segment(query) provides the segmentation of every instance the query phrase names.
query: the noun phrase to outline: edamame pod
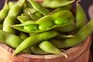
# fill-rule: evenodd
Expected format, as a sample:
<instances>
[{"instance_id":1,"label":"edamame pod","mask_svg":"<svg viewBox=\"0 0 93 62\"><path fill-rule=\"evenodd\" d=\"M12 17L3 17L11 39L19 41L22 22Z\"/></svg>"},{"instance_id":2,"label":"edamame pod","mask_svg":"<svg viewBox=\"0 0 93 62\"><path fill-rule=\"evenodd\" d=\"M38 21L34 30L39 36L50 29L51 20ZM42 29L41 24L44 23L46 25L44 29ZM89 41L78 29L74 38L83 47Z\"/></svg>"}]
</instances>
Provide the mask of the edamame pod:
<instances>
[{"instance_id":1,"label":"edamame pod","mask_svg":"<svg viewBox=\"0 0 93 62\"><path fill-rule=\"evenodd\" d=\"M9 5L10 10L16 2L9 1L8 3Z\"/></svg>"},{"instance_id":2,"label":"edamame pod","mask_svg":"<svg viewBox=\"0 0 93 62\"><path fill-rule=\"evenodd\" d=\"M31 13L33 12L29 9L25 9L25 13L29 15L34 21L36 21L40 18L35 15L33 14L35 13Z\"/></svg>"},{"instance_id":3,"label":"edamame pod","mask_svg":"<svg viewBox=\"0 0 93 62\"><path fill-rule=\"evenodd\" d=\"M43 14L39 13L41 12L36 11L34 14L38 17L40 18L43 17Z\"/></svg>"},{"instance_id":4,"label":"edamame pod","mask_svg":"<svg viewBox=\"0 0 93 62\"><path fill-rule=\"evenodd\" d=\"M19 47L18 46L22 41L23 40L19 37L15 35L11 34L8 33L1 30L0 31L0 42L3 43L4 43L12 47L13 48Z\"/></svg>"},{"instance_id":5,"label":"edamame pod","mask_svg":"<svg viewBox=\"0 0 93 62\"><path fill-rule=\"evenodd\" d=\"M61 54L61 51L58 49L48 41L44 41L40 43L39 46L43 51L56 54Z\"/></svg>"},{"instance_id":6,"label":"edamame pod","mask_svg":"<svg viewBox=\"0 0 93 62\"><path fill-rule=\"evenodd\" d=\"M61 39L61 40L69 38L76 37L73 35L69 35L71 34L66 35L60 34L56 36L55 39Z\"/></svg>"},{"instance_id":7,"label":"edamame pod","mask_svg":"<svg viewBox=\"0 0 93 62\"><path fill-rule=\"evenodd\" d=\"M43 41L43 40L47 40L52 38L58 35L58 33L54 31L47 31L49 32L45 32L35 35L33 35L24 40L15 50L13 54L14 55L15 55L27 48L32 46Z\"/></svg>"},{"instance_id":8,"label":"edamame pod","mask_svg":"<svg viewBox=\"0 0 93 62\"><path fill-rule=\"evenodd\" d=\"M59 40L52 40L51 43L57 47L60 48L66 48L71 47L77 45L85 40L88 36L92 34L93 30L93 19L91 20L82 28L75 34L73 35L76 37L69 38L61 41Z\"/></svg>"},{"instance_id":9,"label":"edamame pod","mask_svg":"<svg viewBox=\"0 0 93 62\"><path fill-rule=\"evenodd\" d=\"M69 32L75 29L75 25L74 18L70 11L66 10L61 10L63 11L59 11L51 15L48 15L41 18L34 23L41 26L42 24L42 26L47 25L48 22L52 22L50 24L52 25L49 25L48 29L39 30L31 31L24 30L23 28L25 25L24 24L20 24L14 25L12 27L20 31L22 31L28 33L38 33L51 30L53 29L57 31L68 32ZM64 20L62 19L61 21L66 23L58 24L54 24L54 21L58 18L64 18ZM59 19L59 21L60 21L60 20ZM45 22L47 23L44 23Z\"/></svg>"},{"instance_id":10,"label":"edamame pod","mask_svg":"<svg viewBox=\"0 0 93 62\"><path fill-rule=\"evenodd\" d=\"M6 0L4 6L0 12L0 22L2 22L4 20L8 13L10 9L8 4L7 1L8 0Z\"/></svg>"},{"instance_id":11,"label":"edamame pod","mask_svg":"<svg viewBox=\"0 0 93 62\"><path fill-rule=\"evenodd\" d=\"M51 54L49 53L44 51L40 48L38 47L40 46L32 46L31 48L31 52L34 54Z\"/></svg>"},{"instance_id":12,"label":"edamame pod","mask_svg":"<svg viewBox=\"0 0 93 62\"><path fill-rule=\"evenodd\" d=\"M26 0L24 4L24 9L29 8L33 8L31 4Z\"/></svg>"},{"instance_id":13,"label":"edamame pod","mask_svg":"<svg viewBox=\"0 0 93 62\"><path fill-rule=\"evenodd\" d=\"M87 18L85 13L83 9L77 1L76 6L76 27L77 25L76 29L78 30L82 28L86 23L87 22Z\"/></svg>"},{"instance_id":14,"label":"edamame pod","mask_svg":"<svg viewBox=\"0 0 93 62\"><path fill-rule=\"evenodd\" d=\"M28 35L22 32L19 34L19 37L23 40L25 40L28 36Z\"/></svg>"},{"instance_id":15,"label":"edamame pod","mask_svg":"<svg viewBox=\"0 0 93 62\"><path fill-rule=\"evenodd\" d=\"M57 48L53 45L51 45L53 44L48 41L44 41L40 43L39 47L46 52L57 54L63 54L61 55L65 56L66 59L67 57L67 55L62 52Z\"/></svg>"},{"instance_id":16,"label":"edamame pod","mask_svg":"<svg viewBox=\"0 0 93 62\"><path fill-rule=\"evenodd\" d=\"M23 40L19 37L15 35L5 32L1 30L0 31L0 43L2 43L6 44L11 47L15 49L15 47L16 49L19 45ZM28 48L26 49L22 52L31 53L30 49Z\"/></svg>"},{"instance_id":17,"label":"edamame pod","mask_svg":"<svg viewBox=\"0 0 93 62\"><path fill-rule=\"evenodd\" d=\"M74 2L76 0L44 0L42 4L44 7L55 8L56 8L68 5Z\"/></svg>"},{"instance_id":18,"label":"edamame pod","mask_svg":"<svg viewBox=\"0 0 93 62\"><path fill-rule=\"evenodd\" d=\"M17 16L17 19L22 23L26 22L27 21L32 19L28 16Z\"/></svg>"},{"instance_id":19,"label":"edamame pod","mask_svg":"<svg viewBox=\"0 0 93 62\"><path fill-rule=\"evenodd\" d=\"M36 21L40 18L30 12L28 12L28 13L33 20Z\"/></svg>"},{"instance_id":20,"label":"edamame pod","mask_svg":"<svg viewBox=\"0 0 93 62\"><path fill-rule=\"evenodd\" d=\"M47 15L49 12L49 10L45 8L38 3L33 0L27 0L30 2L34 9L35 9L44 15Z\"/></svg>"},{"instance_id":21,"label":"edamame pod","mask_svg":"<svg viewBox=\"0 0 93 62\"><path fill-rule=\"evenodd\" d=\"M3 27L3 31L11 33L16 33L15 30L10 26L16 23L17 21L17 17L16 19L17 16L20 12L25 1L26 0L19 0L10 10L7 16L4 21Z\"/></svg>"},{"instance_id":22,"label":"edamame pod","mask_svg":"<svg viewBox=\"0 0 93 62\"><path fill-rule=\"evenodd\" d=\"M26 8L22 10L24 11L22 12L27 13L27 10L32 13L33 13L37 12L37 10L33 8Z\"/></svg>"}]
</instances>

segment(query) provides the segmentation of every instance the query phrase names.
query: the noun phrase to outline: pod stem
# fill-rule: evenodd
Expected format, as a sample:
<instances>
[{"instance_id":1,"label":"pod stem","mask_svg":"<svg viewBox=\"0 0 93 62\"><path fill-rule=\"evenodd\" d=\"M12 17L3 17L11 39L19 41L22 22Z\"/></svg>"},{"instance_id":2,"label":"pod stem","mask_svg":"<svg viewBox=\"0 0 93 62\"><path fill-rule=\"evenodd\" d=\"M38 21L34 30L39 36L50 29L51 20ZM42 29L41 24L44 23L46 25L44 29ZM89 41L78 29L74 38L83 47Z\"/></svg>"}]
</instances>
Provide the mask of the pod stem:
<instances>
[{"instance_id":1,"label":"pod stem","mask_svg":"<svg viewBox=\"0 0 93 62\"><path fill-rule=\"evenodd\" d=\"M62 51L62 54L67 60L68 56L64 53Z\"/></svg>"}]
</instances>

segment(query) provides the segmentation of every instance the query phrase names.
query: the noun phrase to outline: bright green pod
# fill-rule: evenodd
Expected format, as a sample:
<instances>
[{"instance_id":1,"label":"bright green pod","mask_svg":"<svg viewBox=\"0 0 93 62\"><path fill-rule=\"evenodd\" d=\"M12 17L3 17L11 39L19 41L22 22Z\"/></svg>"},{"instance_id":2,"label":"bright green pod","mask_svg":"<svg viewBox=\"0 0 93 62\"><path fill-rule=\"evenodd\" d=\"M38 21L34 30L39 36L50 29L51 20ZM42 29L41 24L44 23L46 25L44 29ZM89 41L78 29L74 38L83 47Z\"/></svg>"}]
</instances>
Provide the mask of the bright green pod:
<instances>
[{"instance_id":1,"label":"bright green pod","mask_svg":"<svg viewBox=\"0 0 93 62\"><path fill-rule=\"evenodd\" d=\"M74 33L74 37L63 40L50 40L52 44L56 46L58 48L65 48L72 47L81 43L90 35L92 34L93 30L93 19L91 20L83 27L75 34Z\"/></svg>"},{"instance_id":2,"label":"bright green pod","mask_svg":"<svg viewBox=\"0 0 93 62\"><path fill-rule=\"evenodd\" d=\"M53 26L53 22L49 21L45 21L41 23L40 22L38 29L41 30L45 30L49 29Z\"/></svg>"},{"instance_id":3,"label":"bright green pod","mask_svg":"<svg viewBox=\"0 0 93 62\"><path fill-rule=\"evenodd\" d=\"M44 41L40 43L39 46L43 51L55 54L61 54L62 52L57 48L48 41Z\"/></svg>"},{"instance_id":4,"label":"bright green pod","mask_svg":"<svg viewBox=\"0 0 93 62\"><path fill-rule=\"evenodd\" d=\"M55 8L57 8L68 5L76 1L74 0L44 0L42 4L44 7Z\"/></svg>"},{"instance_id":5,"label":"bright green pod","mask_svg":"<svg viewBox=\"0 0 93 62\"><path fill-rule=\"evenodd\" d=\"M21 11L22 9L23 3L24 5L25 0L20 0L14 5L13 6L10 10L7 16L4 21L3 26L3 31L11 33L15 33L14 34L16 33L15 29L14 29L10 26L14 24L17 22L17 17Z\"/></svg>"},{"instance_id":6,"label":"bright green pod","mask_svg":"<svg viewBox=\"0 0 93 62\"><path fill-rule=\"evenodd\" d=\"M38 25L36 24L31 24L27 25L24 25L24 30L29 31L33 31L38 30Z\"/></svg>"},{"instance_id":7,"label":"bright green pod","mask_svg":"<svg viewBox=\"0 0 93 62\"><path fill-rule=\"evenodd\" d=\"M13 6L16 2L10 1L7 3L9 4L9 8L12 8Z\"/></svg>"},{"instance_id":8,"label":"bright green pod","mask_svg":"<svg viewBox=\"0 0 93 62\"><path fill-rule=\"evenodd\" d=\"M39 34L33 35L24 40L15 50L13 54L14 55L15 55L27 48L37 44L38 43L42 42L43 40L47 40L52 38L58 35L58 33L54 31L47 31L49 32L44 32Z\"/></svg>"},{"instance_id":9,"label":"bright green pod","mask_svg":"<svg viewBox=\"0 0 93 62\"><path fill-rule=\"evenodd\" d=\"M59 11L53 14L45 16L36 21L35 24L39 25L43 23L44 22L49 22L47 21L53 22L51 24L52 28L51 26L49 29L40 30L32 31L27 31L23 29L24 24L20 24L14 25L12 27L20 31L28 33L38 33L51 30L53 29L53 30L65 32L69 32L75 29L75 25L74 18L71 12L67 10L61 10L63 11ZM63 18L67 19L68 22L65 23L61 25L54 24L54 21L58 18ZM65 21L65 20L64 19L64 21ZM48 25L48 24L47 23L47 25ZM53 23L53 26L52 25Z\"/></svg>"},{"instance_id":10,"label":"bright green pod","mask_svg":"<svg viewBox=\"0 0 93 62\"><path fill-rule=\"evenodd\" d=\"M55 19L54 23L58 25L61 25L69 22L69 20L61 17L60 17L56 19Z\"/></svg>"},{"instance_id":11,"label":"bright green pod","mask_svg":"<svg viewBox=\"0 0 93 62\"><path fill-rule=\"evenodd\" d=\"M60 23L65 22L66 23L62 24L63 26L57 27L53 30L55 30L63 32L69 32L74 30L76 26L74 21L74 17L70 11L66 10L62 10L57 12L53 14L52 15L52 19L53 17L55 21L54 22L59 18L61 20L58 20L62 22ZM65 24L67 25L64 25ZM60 25L61 25L61 24L60 24Z\"/></svg>"},{"instance_id":12,"label":"bright green pod","mask_svg":"<svg viewBox=\"0 0 93 62\"><path fill-rule=\"evenodd\" d=\"M0 12L0 22L2 22L4 20L8 13L10 9L8 4L7 1L8 0L6 0L4 5L1 11Z\"/></svg>"}]
</instances>

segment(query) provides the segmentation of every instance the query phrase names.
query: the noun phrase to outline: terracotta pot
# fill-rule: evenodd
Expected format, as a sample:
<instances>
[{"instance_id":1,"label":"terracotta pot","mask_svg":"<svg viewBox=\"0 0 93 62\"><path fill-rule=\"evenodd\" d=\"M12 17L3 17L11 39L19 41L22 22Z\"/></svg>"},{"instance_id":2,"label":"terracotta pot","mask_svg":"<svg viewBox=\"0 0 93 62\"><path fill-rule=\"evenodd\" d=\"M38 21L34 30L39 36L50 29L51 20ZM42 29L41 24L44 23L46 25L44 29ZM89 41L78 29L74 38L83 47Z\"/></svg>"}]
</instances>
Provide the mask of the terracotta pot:
<instances>
[{"instance_id":1,"label":"terracotta pot","mask_svg":"<svg viewBox=\"0 0 93 62\"><path fill-rule=\"evenodd\" d=\"M0 44L0 62L89 62L89 58L90 48L91 40L91 36L89 36L85 41L80 44L69 49L64 52L66 55L67 53L68 58L63 57L65 56L59 55L35 55L25 54L23 53L19 55L12 57L11 58L13 50L14 49L12 49L6 45L4 44Z\"/></svg>"}]
</instances>

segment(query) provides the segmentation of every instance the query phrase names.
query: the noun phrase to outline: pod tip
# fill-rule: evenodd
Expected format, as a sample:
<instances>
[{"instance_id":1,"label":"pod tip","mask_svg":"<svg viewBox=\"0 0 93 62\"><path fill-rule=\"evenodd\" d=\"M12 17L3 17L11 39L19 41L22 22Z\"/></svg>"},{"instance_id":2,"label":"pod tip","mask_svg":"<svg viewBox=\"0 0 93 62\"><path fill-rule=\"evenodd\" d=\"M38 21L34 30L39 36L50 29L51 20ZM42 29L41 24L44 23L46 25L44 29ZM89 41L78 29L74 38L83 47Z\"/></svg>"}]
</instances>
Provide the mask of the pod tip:
<instances>
[{"instance_id":1,"label":"pod tip","mask_svg":"<svg viewBox=\"0 0 93 62\"><path fill-rule=\"evenodd\" d=\"M64 53L61 54L67 59L68 58L66 54Z\"/></svg>"}]
</instances>

